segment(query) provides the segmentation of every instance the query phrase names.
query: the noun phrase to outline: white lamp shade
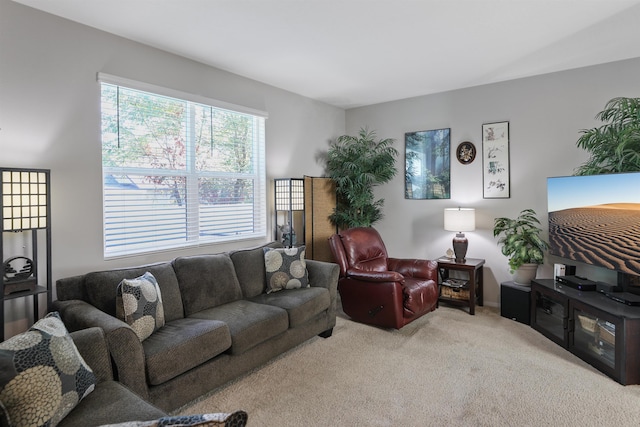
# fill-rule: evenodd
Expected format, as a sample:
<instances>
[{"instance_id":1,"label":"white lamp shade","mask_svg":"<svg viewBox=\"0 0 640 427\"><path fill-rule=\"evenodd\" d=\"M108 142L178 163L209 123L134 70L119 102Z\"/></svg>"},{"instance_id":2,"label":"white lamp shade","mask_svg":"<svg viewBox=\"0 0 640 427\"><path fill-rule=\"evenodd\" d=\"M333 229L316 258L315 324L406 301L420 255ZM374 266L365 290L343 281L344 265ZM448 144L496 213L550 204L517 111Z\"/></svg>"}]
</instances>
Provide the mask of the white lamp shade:
<instances>
[{"instance_id":1,"label":"white lamp shade","mask_svg":"<svg viewBox=\"0 0 640 427\"><path fill-rule=\"evenodd\" d=\"M275 211L300 211L304 210L304 180L296 178L284 178L280 179L275 179Z\"/></svg>"},{"instance_id":2,"label":"white lamp shade","mask_svg":"<svg viewBox=\"0 0 640 427\"><path fill-rule=\"evenodd\" d=\"M48 170L30 169L23 170L10 168L0 168L0 213L2 220L0 230L5 231L19 231L23 230L47 228L49 215L48 208Z\"/></svg>"},{"instance_id":3,"label":"white lamp shade","mask_svg":"<svg viewBox=\"0 0 640 427\"><path fill-rule=\"evenodd\" d=\"M475 209L471 208L446 208L444 211L444 228L446 231L465 232L475 230Z\"/></svg>"}]
</instances>

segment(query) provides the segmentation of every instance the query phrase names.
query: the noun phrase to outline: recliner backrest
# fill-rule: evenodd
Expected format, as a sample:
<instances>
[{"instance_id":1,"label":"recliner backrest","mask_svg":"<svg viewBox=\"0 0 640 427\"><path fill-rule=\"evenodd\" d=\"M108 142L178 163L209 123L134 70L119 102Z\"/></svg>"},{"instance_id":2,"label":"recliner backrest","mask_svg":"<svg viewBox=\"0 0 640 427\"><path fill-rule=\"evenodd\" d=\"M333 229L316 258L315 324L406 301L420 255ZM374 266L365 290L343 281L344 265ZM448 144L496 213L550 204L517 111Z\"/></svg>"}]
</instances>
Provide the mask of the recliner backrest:
<instances>
[{"instance_id":1,"label":"recliner backrest","mask_svg":"<svg viewBox=\"0 0 640 427\"><path fill-rule=\"evenodd\" d=\"M345 230L339 233L338 237L341 243L343 254L333 254L339 264L346 263L345 265L340 265L342 273L349 268L354 268L365 271L387 271L388 267L387 262L388 256L386 248L378 232L374 228L368 227L358 227ZM340 251L340 245L333 245Z\"/></svg>"}]
</instances>

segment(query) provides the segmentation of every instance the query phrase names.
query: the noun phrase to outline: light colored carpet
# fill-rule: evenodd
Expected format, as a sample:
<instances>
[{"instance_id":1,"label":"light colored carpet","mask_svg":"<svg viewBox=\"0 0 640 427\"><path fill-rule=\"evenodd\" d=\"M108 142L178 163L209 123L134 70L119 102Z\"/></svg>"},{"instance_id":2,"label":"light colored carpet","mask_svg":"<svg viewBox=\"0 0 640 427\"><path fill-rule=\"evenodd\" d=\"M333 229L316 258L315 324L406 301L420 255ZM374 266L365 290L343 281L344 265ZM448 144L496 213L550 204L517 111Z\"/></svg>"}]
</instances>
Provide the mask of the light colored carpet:
<instances>
[{"instance_id":1,"label":"light colored carpet","mask_svg":"<svg viewBox=\"0 0 640 427\"><path fill-rule=\"evenodd\" d=\"M180 414L242 410L248 411L250 426L470 426L640 426L640 386L622 386L547 339L530 327L502 317L492 308L477 308L475 317L458 308L442 307L397 331L365 326L340 317L330 339L315 338L290 351L249 374L181 409Z\"/></svg>"}]
</instances>

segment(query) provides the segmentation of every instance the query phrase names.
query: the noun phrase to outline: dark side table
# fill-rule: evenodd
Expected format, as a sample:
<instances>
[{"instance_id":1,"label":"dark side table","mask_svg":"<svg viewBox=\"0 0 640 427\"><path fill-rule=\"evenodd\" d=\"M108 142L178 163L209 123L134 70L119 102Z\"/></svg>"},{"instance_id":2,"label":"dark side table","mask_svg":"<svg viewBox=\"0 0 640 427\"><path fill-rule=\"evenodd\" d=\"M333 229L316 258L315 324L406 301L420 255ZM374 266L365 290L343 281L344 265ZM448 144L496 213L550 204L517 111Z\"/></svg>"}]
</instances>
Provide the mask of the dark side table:
<instances>
[{"instance_id":1,"label":"dark side table","mask_svg":"<svg viewBox=\"0 0 640 427\"><path fill-rule=\"evenodd\" d=\"M475 315L475 305L483 306L483 271L484 259L466 258L464 262L456 262L454 258L442 257L437 260L440 279L440 292L439 301L454 305L469 306L469 315ZM468 299L450 298L442 295L442 282L449 279L450 271L457 271L466 272L468 277L468 287L469 295Z\"/></svg>"}]
</instances>

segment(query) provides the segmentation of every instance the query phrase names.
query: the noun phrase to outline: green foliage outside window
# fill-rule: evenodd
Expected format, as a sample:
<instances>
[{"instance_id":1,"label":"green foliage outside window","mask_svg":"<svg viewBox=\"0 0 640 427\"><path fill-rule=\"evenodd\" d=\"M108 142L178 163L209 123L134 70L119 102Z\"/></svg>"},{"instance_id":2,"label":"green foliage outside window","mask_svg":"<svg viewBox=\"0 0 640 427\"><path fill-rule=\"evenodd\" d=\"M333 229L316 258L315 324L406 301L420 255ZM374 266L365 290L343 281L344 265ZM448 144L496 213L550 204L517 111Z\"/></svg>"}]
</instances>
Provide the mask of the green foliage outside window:
<instances>
[{"instance_id":1,"label":"green foliage outside window","mask_svg":"<svg viewBox=\"0 0 640 427\"><path fill-rule=\"evenodd\" d=\"M186 177L183 173L189 169L188 137L193 133L195 148L193 159L195 171L202 173L199 189L201 199L210 203L219 201L232 202L242 202L253 197L252 190L243 178L225 179L207 177L207 172L232 174L250 173L253 165L253 125L251 116L214 109L212 107L111 85L103 85L103 109L113 113L103 115L103 166L110 167L155 170L145 176L145 180L171 193L177 203L181 205L185 197ZM159 174L155 171L173 172L168 174Z\"/></svg>"}]
</instances>

